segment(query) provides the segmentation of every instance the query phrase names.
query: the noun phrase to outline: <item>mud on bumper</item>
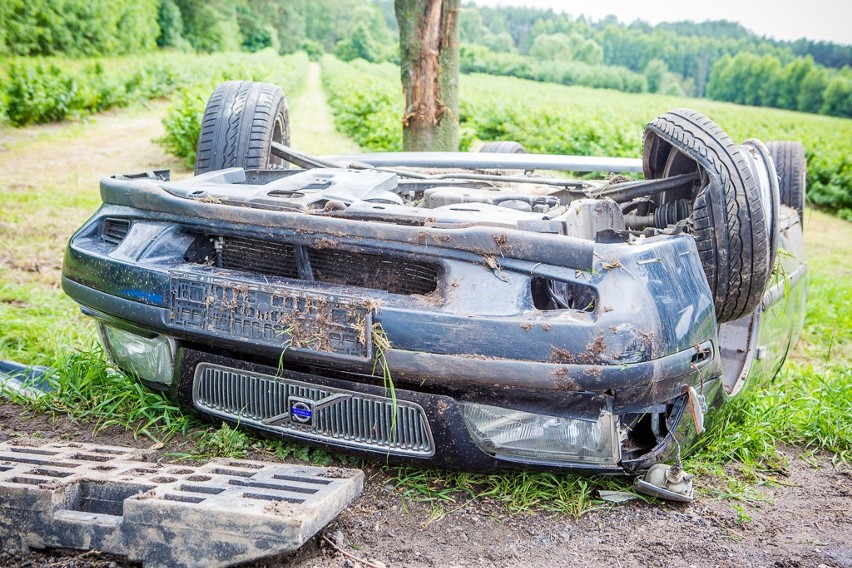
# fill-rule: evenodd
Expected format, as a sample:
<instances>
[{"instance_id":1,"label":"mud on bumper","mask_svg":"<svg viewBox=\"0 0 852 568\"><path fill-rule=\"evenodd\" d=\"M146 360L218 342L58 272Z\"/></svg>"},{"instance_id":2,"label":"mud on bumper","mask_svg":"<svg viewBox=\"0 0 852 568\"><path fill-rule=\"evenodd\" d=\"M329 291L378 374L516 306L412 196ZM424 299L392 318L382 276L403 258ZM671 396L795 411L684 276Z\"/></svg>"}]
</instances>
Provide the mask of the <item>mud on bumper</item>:
<instances>
[{"instance_id":1,"label":"mud on bumper","mask_svg":"<svg viewBox=\"0 0 852 568\"><path fill-rule=\"evenodd\" d=\"M682 419L686 387L703 385L710 399L721 374L712 302L692 237L672 236L632 239L614 234L595 242L547 233L485 227L446 230L329 219L315 220L308 231L303 217L252 211L226 212L213 204L193 203L195 219L180 200L169 213L152 212L150 203L107 204L71 239L66 255L62 287L91 315L113 328L145 338L174 361L173 376L164 380L188 407L274 433L402 461L481 470L516 464L618 473L646 467L663 455ZM514 423L532 432L552 428L564 445L577 429L609 444L597 456L587 447L578 459L555 456L540 438L541 452L507 451L496 442L503 425ZM377 283L362 276L371 262L384 271ZM375 364L386 362L396 399L389 397L389 385ZM341 281L326 269L356 263ZM376 348L376 331L389 341L390 349ZM345 421L356 422L337 436L328 434ZM323 410L332 422L318 424Z\"/></svg>"},{"instance_id":2,"label":"mud on bumper","mask_svg":"<svg viewBox=\"0 0 852 568\"><path fill-rule=\"evenodd\" d=\"M635 427L650 436L650 422L655 419L658 438L647 447L631 449L625 430L618 427L620 419L637 417L612 414L613 396L585 393L584 413L560 411L567 421L586 424L595 431L601 430L599 415L613 416L611 432L599 431L602 439L574 442L576 455L564 455L557 452L527 455L505 450L477 437L466 407L480 406L445 394L396 388L392 397L387 387L381 384L367 384L340 377L325 376L305 371L286 370L184 348L181 352L177 396L181 403L214 418L234 422L274 435L281 435L357 455L370 454L384 462L486 472L518 467L552 470L567 470L593 474L623 474L645 469L670 455L675 435L681 441L693 434L691 421L684 419L687 403L685 394L647 409L644 423ZM534 415L528 401L518 400L514 405L525 408L518 413ZM706 393L715 391L718 380L705 383ZM491 420L511 421L511 416L491 416ZM551 411L546 420L557 420Z\"/></svg>"}]
</instances>

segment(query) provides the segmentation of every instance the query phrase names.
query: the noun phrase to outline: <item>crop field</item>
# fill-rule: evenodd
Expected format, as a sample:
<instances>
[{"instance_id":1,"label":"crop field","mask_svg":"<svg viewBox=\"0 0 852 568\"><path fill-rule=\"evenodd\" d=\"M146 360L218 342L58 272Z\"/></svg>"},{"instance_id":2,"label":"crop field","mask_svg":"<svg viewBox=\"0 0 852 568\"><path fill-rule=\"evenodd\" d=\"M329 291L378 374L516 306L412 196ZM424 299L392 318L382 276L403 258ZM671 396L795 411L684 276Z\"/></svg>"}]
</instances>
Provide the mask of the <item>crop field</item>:
<instances>
[{"instance_id":1,"label":"crop field","mask_svg":"<svg viewBox=\"0 0 852 568\"><path fill-rule=\"evenodd\" d=\"M66 122L16 128L0 124L0 329L0 358L54 367L54 392L37 402L17 400L32 411L32 421L47 432L53 422L67 421L80 436L107 435L138 446L165 441L168 460L220 456L299 460L364 467L372 497L386 512L365 504L345 521L355 527L386 515L406 528L378 534L385 548L432 531L435 520L452 520L440 534L455 539L470 518L496 532L505 521L507 538L514 538L533 519L594 517L583 530L596 539L600 525L618 531L621 510L606 518L610 506L598 499L597 489L631 490L628 481L525 472L481 475L369 464L288 443L261 438L230 427L205 425L110 366L96 344L93 325L59 289L63 248L71 234L99 205L97 179L113 173L165 168L188 176L197 128L207 95L217 80L251 78L279 83L290 96L294 146L307 151L336 153L359 146L365 150L401 150L398 70L392 66L322 60L322 73L301 54L283 58L267 53L256 55L181 56L172 67L177 78L167 90L131 97L120 104L86 107L65 114ZM852 455L852 304L852 223L820 211L807 211L804 233L809 254L809 305L804 335L773 384L736 402L708 443L689 458L685 467L699 476L698 493L702 508L729 523L718 530L727 539L743 538L762 548L761 533L749 534L751 517L760 518L769 499L782 499L793 473L814 480L818 469L831 484L844 485ZM689 106L705 112L739 141L752 136L766 140L799 139L808 147L810 199L838 211L850 207L852 120L654 95L637 95L537 83L511 78L473 75L462 77L462 123L464 148L475 148L481 141L513 138L532 151L638 156L644 123L668 109ZM102 66L124 69L118 76L152 73L157 57L103 60ZM685 510L639 505L637 509L649 525ZM48 60L76 82L94 62L70 65ZM0 64L5 86L16 62L4 59ZM339 133L307 130L330 127L326 97ZM78 120L112 106L121 108ZM572 538L584 541L580 528ZM676 518L664 526L679 527Z\"/></svg>"},{"instance_id":2,"label":"crop field","mask_svg":"<svg viewBox=\"0 0 852 568\"><path fill-rule=\"evenodd\" d=\"M0 124L7 122L14 126L52 122L81 117L116 107L124 107L137 102L165 97L183 89L208 91L219 82L234 79L275 82L292 94L298 92L307 60L302 53L283 59L270 49L252 54L224 53L205 55L173 53L158 53L128 57L70 59L57 57L39 58L24 57L0 59Z\"/></svg>"},{"instance_id":3,"label":"crop field","mask_svg":"<svg viewBox=\"0 0 852 568\"><path fill-rule=\"evenodd\" d=\"M800 140L806 148L808 160L808 198L812 203L840 211L840 215L852 220L852 120L772 109L742 106L705 100L645 94L629 94L608 90L561 86L512 78L474 74L461 76L461 109L462 149L469 149L476 141L515 140L524 145L529 152L640 157L644 125L665 111L677 108L692 108L704 113L718 123L737 143L753 136L762 140ZM327 56L323 61L324 81L339 129L352 137L366 149L376 151L401 149L400 105L398 69L390 64L371 64L361 61L346 64Z\"/></svg>"}]
</instances>

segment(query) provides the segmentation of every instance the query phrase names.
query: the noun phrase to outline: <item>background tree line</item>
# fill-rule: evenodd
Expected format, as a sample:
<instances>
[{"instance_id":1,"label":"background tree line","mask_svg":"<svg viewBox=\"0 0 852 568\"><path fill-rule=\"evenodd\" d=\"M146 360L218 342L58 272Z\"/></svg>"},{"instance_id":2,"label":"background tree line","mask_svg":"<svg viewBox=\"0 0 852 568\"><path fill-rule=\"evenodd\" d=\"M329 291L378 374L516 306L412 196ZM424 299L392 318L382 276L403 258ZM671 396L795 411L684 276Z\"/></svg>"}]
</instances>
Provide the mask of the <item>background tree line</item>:
<instances>
[{"instance_id":1,"label":"background tree line","mask_svg":"<svg viewBox=\"0 0 852 568\"><path fill-rule=\"evenodd\" d=\"M777 41L757 36L737 23L722 21L665 23L654 26L639 21L625 26L612 15L597 22L545 10L513 7L489 8L466 4L461 15L461 69L465 72L483 72L551 82L609 88L630 92L645 92L702 97L751 105L770 106L852 118L852 46L806 40ZM273 49L285 54L301 50L316 58L330 52L345 60L399 61L398 32L392 0L5 0L0 3L0 55L65 55L78 56L142 52L162 48L204 52Z\"/></svg>"}]
</instances>

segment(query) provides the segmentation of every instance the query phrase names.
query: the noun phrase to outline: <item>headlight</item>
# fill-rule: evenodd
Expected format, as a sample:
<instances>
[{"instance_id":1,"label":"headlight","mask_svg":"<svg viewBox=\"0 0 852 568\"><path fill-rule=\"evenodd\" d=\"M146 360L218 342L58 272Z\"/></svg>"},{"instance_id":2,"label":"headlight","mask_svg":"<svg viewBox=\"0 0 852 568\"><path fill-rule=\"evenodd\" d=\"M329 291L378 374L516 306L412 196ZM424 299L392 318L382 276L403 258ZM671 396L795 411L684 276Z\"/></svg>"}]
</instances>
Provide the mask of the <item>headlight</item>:
<instances>
[{"instance_id":1,"label":"headlight","mask_svg":"<svg viewBox=\"0 0 852 568\"><path fill-rule=\"evenodd\" d=\"M172 344L168 338L158 335L147 337L119 329L100 322L98 326L105 350L118 367L147 381L170 385L173 379L174 359Z\"/></svg>"},{"instance_id":2,"label":"headlight","mask_svg":"<svg viewBox=\"0 0 852 568\"><path fill-rule=\"evenodd\" d=\"M604 410L597 419L589 420L549 416L479 404L461 403L461 408L464 421L475 443L484 451L499 458L535 463L583 463L599 465L615 465L620 459L620 446L618 430L618 417Z\"/></svg>"}]
</instances>

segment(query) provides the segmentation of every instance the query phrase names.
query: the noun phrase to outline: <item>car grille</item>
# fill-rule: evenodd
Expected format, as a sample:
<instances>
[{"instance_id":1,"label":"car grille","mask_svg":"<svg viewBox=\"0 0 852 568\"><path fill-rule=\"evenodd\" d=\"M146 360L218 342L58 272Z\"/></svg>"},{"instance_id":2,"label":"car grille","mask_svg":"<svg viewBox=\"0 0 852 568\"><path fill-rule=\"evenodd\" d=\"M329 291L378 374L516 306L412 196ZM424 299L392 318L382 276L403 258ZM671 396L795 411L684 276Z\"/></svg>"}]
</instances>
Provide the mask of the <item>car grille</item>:
<instances>
[{"instance_id":1,"label":"car grille","mask_svg":"<svg viewBox=\"0 0 852 568\"><path fill-rule=\"evenodd\" d=\"M222 268L246 271L297 279L299 275L296 265L295 249L292 245L237 238L223 239Z\"/></svg>"},{"instance_id":2,"label":"car grille","mask_svg":"<svg viewBox=\"0 0 852 568\"><path fill-rule=\"evenodd\" d=\"M278 377L201 362L196 368L193 385L193 400L196 407L208 413L272 432L318 441L334 445L370 450L386 454L422 457L429 457L435 454L433 438L424 410L416 403L310 384L285 377Z\"/></svg>"},{"instance_id":3,"label":"car grille","mask_svg":"<svg viewBox=\"0 0 852 568\"><path fill-rule=\"evenodd\" d=\"M103 241L116 245L121 243L128 233L130 228L130 221L125 219L107 218L103 220L101 231L101 237Z\"/></svg>"},{"instance_id":4,"label":"car grille","mask_svg":"<svg viewBox=\"0 0 852 568\"><path fill-rule=\"evenodd\" d=\"M325 248L300 247L305 257L300 268L297 256L297 246L288 244L236 237L222 237L222 268L246 271L297 279L312 280L386 291L394 294L411 295L419 294L425 295L435 291L438 285L439 267L435 265L400 257L370 254L348 251L330 247L335 245L327 242Z\"/></svg>"}]
</instances>

